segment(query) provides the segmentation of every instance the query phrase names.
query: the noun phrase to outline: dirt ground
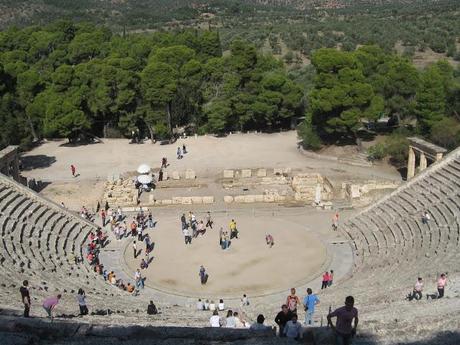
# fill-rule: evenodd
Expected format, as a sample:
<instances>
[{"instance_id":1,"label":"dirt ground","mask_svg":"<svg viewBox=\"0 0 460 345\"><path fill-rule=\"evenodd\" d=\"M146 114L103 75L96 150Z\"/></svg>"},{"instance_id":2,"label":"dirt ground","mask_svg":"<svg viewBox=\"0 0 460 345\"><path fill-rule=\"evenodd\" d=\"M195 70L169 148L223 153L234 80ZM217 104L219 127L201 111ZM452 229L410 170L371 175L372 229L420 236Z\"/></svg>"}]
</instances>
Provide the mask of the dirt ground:
<instances>
[{"instance_id":1,"label":"dirt ground","mask_svg":"<svg viewBox=\"0 0 460 345\"><path fill-rule=\"evenodd\" d=\"M269 213L254 215L250 213L233 215L216 215L213 229L208 229L205 235L192 240L192 244L186 246L180 227L180 210L176 218L159 215L156 227L148 232L155 243L152 261L148 268L142 271L148 285L166 292L196 297L211 296L237 296L243 293L254 296L280 291L289 286L297 286L301 281L320 274L322 265L326 262L326 250L316 233L304 224L279 216L272 217ZM222 250L219 244L219 227L227 228L232 217L236 220L239 231L239 239L233 239L229 250ZM144 257L144 245L139 245L143 252L134 260L132 246L130 241L126 246L125 260L131 273L135 271ZM202 287L198 274L200 265L204 265L209 275L208 283ZM265 242L265 236L268 232L275 238L275 245L270 249Z\"/></svg>"}]
</instances>

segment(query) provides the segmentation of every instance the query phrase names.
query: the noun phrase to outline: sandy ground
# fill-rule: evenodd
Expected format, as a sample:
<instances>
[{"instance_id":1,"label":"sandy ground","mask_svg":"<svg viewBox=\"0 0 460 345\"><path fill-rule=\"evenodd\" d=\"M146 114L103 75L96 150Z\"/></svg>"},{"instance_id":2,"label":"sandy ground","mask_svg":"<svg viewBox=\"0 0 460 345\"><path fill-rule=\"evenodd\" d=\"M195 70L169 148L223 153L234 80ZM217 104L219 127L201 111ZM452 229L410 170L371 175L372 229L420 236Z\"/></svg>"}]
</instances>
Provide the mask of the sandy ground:
<instances>
[{"instance_id":1,"label":"sandy ground","mask_svg":"<svg viewBox=\"0 0 460 345\"><path fill-rule=\"evenodd\" d=\"M208 229L205 235L194 239L191 245L185 245L183 236L180 230L179 212L177 217L159 215L157 226L148 232L155 243L153 254L154 258L149 267L141 272L147 278L146 284L160 290L183 295L201 297L205 295L222 296L237 296L243 293L253 296L276 292L294 286L319 274L326 259L326 248L318 237L319 231L304 224L280 215L272 216L267 212L259 211L257 215L245 214L216 215L214 230ZM239 239L233 239L230 248L224 251L219 245L219 226L226 228L233 216L237 222L239 231ZM126 242L125 260L130 271L133 272L139 267L140 261L144 256L144 245L138 247L142 247L142 253L134 260L131 240ZM205 266L209 275L209 280L205 287L201 285L198 273L201 264ZM270 249L265 242L265 235L268 231L275 238L275 245ZM297 211L305 214L305 209Z\"/></svg>"},{"instance_id":2,"label":"sandy ground","mask_svg":"<svg viewBox=\"0 0 460 345\"><path fill-rule=\"evenodd\" d=\"M80 176L76 179L106 179L108 175L118 174L136 170L140 164L146 163L155 168L159 168L162 157L167 157L170 164L169 171L192 169L196 171L198 175L204 175L214 174L224 169L247 168L272 168L276 167L312 170L329 175L335 175L371 178L399 179L397 172L391 167L374 167L370 168L351 166L329 161L314 159L306 157L299 152L296 145L297 139L295 131L271 134L234 134L224 138L218 138L211 136L202 136L178 140L175 144L170 145L150 144L129 144L128 140L122 139L105 139L103 143L71 147L64 145L66 141L57 141L47 142L23 155L23 164L25 168L23 175L46 181L71 181L70 164L75 165ZM176 147L185 143L189 152L180 160L176 159Z\"/></svg>"}]
</instances>

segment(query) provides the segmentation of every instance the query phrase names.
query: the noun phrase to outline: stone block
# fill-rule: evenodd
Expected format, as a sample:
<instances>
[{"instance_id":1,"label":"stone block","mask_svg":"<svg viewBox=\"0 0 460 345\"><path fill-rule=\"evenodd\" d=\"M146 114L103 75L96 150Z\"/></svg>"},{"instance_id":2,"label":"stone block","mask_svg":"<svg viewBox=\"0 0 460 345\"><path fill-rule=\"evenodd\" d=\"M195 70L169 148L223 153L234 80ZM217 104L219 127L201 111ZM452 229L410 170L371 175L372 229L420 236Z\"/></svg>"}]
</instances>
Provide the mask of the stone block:
<instances>
[{"instance_id":1,"label":"stone block","mask_svg":"<svg viewBox=\"0 0 460 345\"><path fill-rule=\"evenodd\" d=\"M181 204L183 203L182 199L184 198L181 197L173 197L172 200L172 204L176 205Z\"/></svg>"},{"instance_id":2,"label":"stone block","mask_svg":"<svg viewBox=\"0 0 460 345\"><path fill-rule=\"evenodd\" d=\"M163 180L167 180L168 178L168 172L164 170L163 173Z\"/></svg>"},{"instance_id":3,"label":"stone block","mask_svg":"<svg viewBox=\"0 0 460 345\"><path fill-rule=\"evenodd\" d=\"M244 198L244 202L247 203L254 203L255 201L255 196L253 195L245 195Z\"/></svg>"},{"instance_id":4,"label":"stone block","mask_svg":"<svg viewBox=\"0 0 460 345\"><path fill-rule=\"evenodd\" d=\"M203 197L198 196L194 196L192 197L191 198L192 204L202 204L203 202Z\"/></svg>"},{"instance_id":5,"label":"stone block","mask_svg":"<svg viewBox=\"0 0 460 345\"><path fill-rule=\"evenodd\" d=\"M283 173L283 169L281 168L274 168L274 172L273 170L274 175L282 175Z\"/></svg>"},{"instance_id":6,"label":"stone block","mask_svg":"<svg viewBox=\"0 0 460 345\"><path fill-rule=\"evenodd\" d=\"M257 177L266 177L267 175L266 169L258 169L257 173Z\"/></svg>"},{"instance_id":7,"label":"stone block","mask_svg":"<svg viewBox=\"0 0 460 345\"><path fill-rule=\"evenodd\" d=\"M263 194L259 194L254 196L255 198L255 202L264 202L264 196Z\"/></svg>"},{"instance_id":8,"label":"stone block","mask_svg":"<svg viewBox=\"0 0 460 345\"><path fill-rule=\"evenodd\" d=\"M244 203L245 201L245 195L239 195L234 197L234 202L239 203Z\"/></svg>"},{"instance_id":9,"label":"stone block","mask_svg":"<svg viewBox=\"0 0 460 345\"><path fill-rule=\"evenodd\" d=\"M178 180L180 179L180 175L178 171L173 171L172 174L172 179L174 180Z\"/></svg>"},{"instance_id":10,"label":"stone block","mask_svg":"<svg viewBox=\"0 0 460 345\"><path fill-rule=\"evenodd\" d=\"M155 200L155 198L153 194L152 194L150 195L149 196L149 203L153 203Z\"/></svg>"},{"instance_id":11,"label":"stone block","mask_svg":"<svg viewBox=\"0 0 460 345\"><path fill-rule=\"evenodd\" d=\"M188 169L185 172L185 179L194 179L196 178L196 174L194 170Z\"/></svg>"},{"instance_id":12,"label":"stone block","mask_svg":"<svg viewBox=\"0 0 460 345\"><path fill-rule=\"evenodd\" d=\"M252 172L251 169L245 169L241 170L241 177L244 178L250 178L252 176Z\"/></svg>"},{"instance_id":13,"label":"stone block","mask_svg":"<svg viewBox=\"0 0 460 345\"><path fill-rule=\"evenodd\" d=\"M234 171L232 170L224 170L223 173L223 177L226 178L234 178Z\"/></svg>"},{"instance_id":14,"label":"stone block","mask_svg":"<svg viewBox=\"0 0 460 345\"><path fill-rule=\"evenodd\" d=\"M277 194L275 195L274 196L275 202L284 202L286 200L286 196L281 195Z\"/></svg>"},{"instance_id":15,"label":"stone block","mask_svg":"<svg viewBox=\"0 0 460 345\"><path fill-rule=\"evenodd\" d=\"M186 205L191 204L192 204L192 198L190 197L183 197L182 200L182 204L188 204Z\"/></svg>"},{"instance_id":16,"label":"stone block","mask_svg":"<svg viewBox=\"0 0 460 345\"><path fill-rule=\"evenodd\" d=\"M274 202L275 200L275 199L274 195L269 194L267 195L263 195L263 201L266 202Z\"/></svg>"},{"instance_id":17,"label":"stone block","mask_svg":"<svg viewBox=\"0 0 460 345\"><path fill-rule=\"evenodd\" d=\"M173 203L172 200L168 199L163 199L165 200L161 200L161 204L164 205L171 205Z\"/></svg>"},{"instance_id":18,"label":"stone block","mask_svg":"<svg viewBox=\"0 0 460 345\"><path fill-rule=\"evenodd\" d=\"M212 196L203 196L202 199L203 204L210 204L214 203L214 197ZM225 200L225 197L224 198Z\"/></svg>"},{"instance_id":19,"label":"stone block","mask_svg":"<svg viewBox=\"0 0 460 345\"><path fill-rule=\"evenodd\" d=\"M348 194L351 199L359 198L361 195L359 185L349 185L348 189L347 187Z\"/></svg>"},{"instance_id":20,"label":"stone block","mask_svg":"<svg viewBox=\"0 0 460 345\"><path fill-rule=\"evenodd\" d=\"M224 202L227 203L232 203L234 200L233 196L224 196Z\"/></svg>"}]
</instances>

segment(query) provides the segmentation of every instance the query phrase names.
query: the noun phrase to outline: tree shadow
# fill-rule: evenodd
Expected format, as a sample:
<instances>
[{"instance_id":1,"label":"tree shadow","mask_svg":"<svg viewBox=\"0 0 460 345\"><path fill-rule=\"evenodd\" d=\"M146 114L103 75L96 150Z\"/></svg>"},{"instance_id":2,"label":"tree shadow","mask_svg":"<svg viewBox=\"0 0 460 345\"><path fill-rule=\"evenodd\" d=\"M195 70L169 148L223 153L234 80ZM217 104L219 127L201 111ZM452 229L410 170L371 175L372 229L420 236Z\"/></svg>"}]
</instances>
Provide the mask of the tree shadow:
<instances>
[{"instance_id":1,"label":"tree shadow","mask_svg":"<svg viewBox=\"0 0 460 345\"><path fill-rule=\"evenodd\" d=\"M40 155L33 155L29 156L22 156L20 160L20 167L22 171L29 171L35 169L41 169L46 168L50 166L56 162L56 157L54 156Z\"/></svg>"}]
</instances>

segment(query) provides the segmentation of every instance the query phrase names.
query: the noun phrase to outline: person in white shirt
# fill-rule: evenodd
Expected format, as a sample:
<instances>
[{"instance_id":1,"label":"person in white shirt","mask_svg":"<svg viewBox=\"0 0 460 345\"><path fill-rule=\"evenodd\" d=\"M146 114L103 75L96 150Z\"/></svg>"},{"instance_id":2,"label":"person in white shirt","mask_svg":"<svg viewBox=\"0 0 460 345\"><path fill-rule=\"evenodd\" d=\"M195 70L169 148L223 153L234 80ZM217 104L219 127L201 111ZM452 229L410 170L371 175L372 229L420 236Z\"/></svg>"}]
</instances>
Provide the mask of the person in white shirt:
<instances>
[{"instance_id":1,"label":"person in white shirt","mask_svg":"<svg viewBox=\"0 0 460 345\"><path fill-rule=\"evenodd\" d=\"M234 316L232 310L229 310L227 313L226 321L225 326L227 328L236 328L236 321Z\"/></svg>"},{"instance_id":2,"label":"person in white shirt","mask_svg":"<svg viewBox=\"0 0 460 345\"><path fill-rule=\"evenodd\" d=\"M200 300L202 299L199 299L196 305L197 310L204 310L204 305L202 301Z\"/></svg>"},{"instance_id":3,"label":"person in white shirt","mask_svg":"<svg viewBox=\"0 0 460 345\"><path fill-rule=\"evenodd\" d=\"M210 305L209 300L206 300L204 303L204 310L209 310L210 309Z\"/></svg>"},{"instance_id":4,"label":"person in white shirt","mask_svg":"<svg viewBox=\"0 0 460 345\"><path fill-rule=\"evenodd\" d=\"M214 311L216 310L216 306L214 302L215 301L211 301L209 305L209 309L210 311Z\"/></svg>"},{"instance_id":5,"label":"person in white shirt","mask_svg":"<svg viewBox=\"0 0 460 345\"><path fill-rule=\"evenodd\" d=\"M284 328L284 334L285 334L287 338L295 339L297 340L302 338L302 328L301 324L297 321L297 316L298 315L294 314L291 320L287 322L285 327Z\"/></svg>"},{"instance_id":6,"label":"person in white shirt","mask_svg":"<svg viewBox=\"0 0 460 345\"><path fill-rule=\"evenodd\" d=\"M422 298L423 282L421 277L420 276L414 286L412 298L416 300L420 300Z\"/></svg>"},{"instance_id":7,"label":"person in white shirt","mask_svg":"<svg viewBox=\"0 0 460 345\"><path fill-rule=\"evenodd\" d=\"M218 310L221 311L225 310L225 305L223 299L220 299L218 306Z\"/></svg>"},{"instance_id":8,"label":"person in white shirt","mask_svg":"<svg viewBox=\"0 0 460 345\"><path fill-rule=\"evenodd\" d=\"M248 306L250 304L249 301L249 300L246 294L244 294L242 300L241 298L241 302L242 306Z\"/></svg>"},{"instance_id":9,"label":"person in white shirt","mask_svg":"<svg viewBox=\"0 0 460 345\"><path fill-rule=\"evenodd\" d=\"M213 314L210 319L210 326L213 327L221 327L221 321L217 310L214 310Z\"/></svg>"}]
</instances>

